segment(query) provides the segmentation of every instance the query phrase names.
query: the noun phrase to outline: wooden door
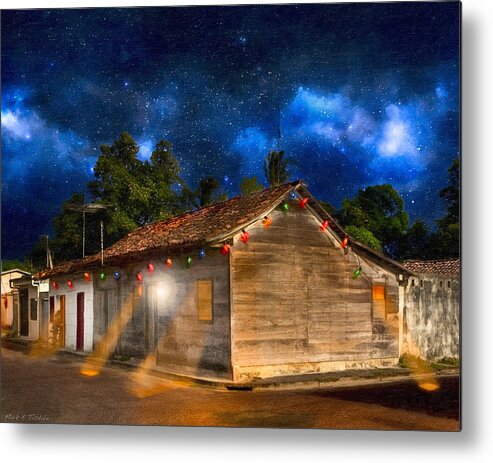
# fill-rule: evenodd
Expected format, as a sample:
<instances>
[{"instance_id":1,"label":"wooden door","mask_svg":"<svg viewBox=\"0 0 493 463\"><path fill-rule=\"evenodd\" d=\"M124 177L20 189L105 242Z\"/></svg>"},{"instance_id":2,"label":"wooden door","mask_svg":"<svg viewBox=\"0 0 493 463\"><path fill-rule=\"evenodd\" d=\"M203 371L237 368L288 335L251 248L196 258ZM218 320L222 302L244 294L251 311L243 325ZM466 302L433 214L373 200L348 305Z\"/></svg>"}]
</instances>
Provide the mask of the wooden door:
<instances>
[{"instance_id":1,"label":"wooden door","mask_svg":"<svg viewBox=\"0 0 493 463\"><path fill-rule=\"evenodd\" d=\"M21 289L19 292L19 297L20 319L20 336L29 336L29 312L28 289Z\"/></svg>"},{"instance_id":2,"label":"wooden door","mask_svg":"<svg viewBox=\"0 0 493 463\"><path fill-rule=\"evenodd\" d=\"M84 349L84 294L84 292L77 293L77 317L76 338L76 349L83 351Z\"/></svg>"}]
</instances>

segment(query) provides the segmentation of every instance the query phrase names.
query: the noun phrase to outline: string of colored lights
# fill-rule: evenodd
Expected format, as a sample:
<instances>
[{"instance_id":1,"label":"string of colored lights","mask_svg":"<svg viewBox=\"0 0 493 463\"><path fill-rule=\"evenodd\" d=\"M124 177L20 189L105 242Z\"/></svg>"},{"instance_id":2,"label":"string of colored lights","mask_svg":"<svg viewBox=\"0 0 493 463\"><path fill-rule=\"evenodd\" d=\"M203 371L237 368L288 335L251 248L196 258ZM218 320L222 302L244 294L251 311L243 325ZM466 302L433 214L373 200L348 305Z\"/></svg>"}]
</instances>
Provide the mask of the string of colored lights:
<instances>
[{"instance_id":1,"label":"string of colored lights","mask_svg":"<svg viewBox=\"0 0 493 463\"><path fill-rule=\"evenodd\" d=\"M352 275L353 280L359 278L362 274L369 278L363 271L359 257L356 255L358 262L358 266L354 271ZM231 246L227 243L223 243L219 250L224 257L230 254ZM251 235L243 228L239 239L246 245L250 239ZM262 220L263 227L267 229L272 225L273 221L267 214ZM300 208L305 208L309 202L309 197L298 198L298 204ZM325 232L330 226L329 220L324 220L320 226L320 231ZM346 235L341 242L341 248L345 250L349 244L349 240ZM285 212L289 211L290 207L289 203L285 201L280 205L281 210ZM188 255L185 261L186 267L189 268L193 265L193 257ZM138 271L135 276L138 283L142 283L144 279L142 272ZM199 259L204 259L206 256L206 250L202 247L198 252ZM147 267L148 273L153 273L155 269L153 262L148 262ZM166 257L165 266L169 269L172 267L172 258ZM91 282L91 276L89 272L85 272L83 278L85 282ZM106 280L106 272L102 269L99 274L99 279L102 281ZM120 280L122 274L118 271L114 271L113 276L116 281ZM57 281L53 280L51 284L54 289L58 290L60 287ZM69 289L74 289L74 282L70 278L67 282ZM292 200L297 199L297 195L294 191L289 195Z\"/></svg>"}]
</instances>

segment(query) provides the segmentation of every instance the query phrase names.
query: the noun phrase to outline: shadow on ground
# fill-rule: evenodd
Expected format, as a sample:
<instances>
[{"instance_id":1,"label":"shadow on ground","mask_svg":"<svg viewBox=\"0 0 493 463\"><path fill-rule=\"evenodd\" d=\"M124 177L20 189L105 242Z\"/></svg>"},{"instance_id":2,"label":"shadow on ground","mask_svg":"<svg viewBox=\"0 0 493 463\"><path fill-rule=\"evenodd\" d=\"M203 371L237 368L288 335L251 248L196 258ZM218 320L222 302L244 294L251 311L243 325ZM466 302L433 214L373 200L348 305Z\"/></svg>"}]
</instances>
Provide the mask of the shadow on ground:
<instances>
[{"instance_id":1,"label":"shadow on ground","mask_svg":"<svg viewBox=\"0 0 493 463\"><path fill-rule=\"evenodd\" d=\"M423 412L429 415L433 416L458 420L460 415L460 380L458 376L452 377L438 377L439 389L433 392L422 391L416 383L404 382L395 382L391 384L368 385L356 388L343 388L325 389L321 391L313 391L312 394L317 397L335 398L348 401L380 405L391 408Z\"/></svg>"}]
</instances>

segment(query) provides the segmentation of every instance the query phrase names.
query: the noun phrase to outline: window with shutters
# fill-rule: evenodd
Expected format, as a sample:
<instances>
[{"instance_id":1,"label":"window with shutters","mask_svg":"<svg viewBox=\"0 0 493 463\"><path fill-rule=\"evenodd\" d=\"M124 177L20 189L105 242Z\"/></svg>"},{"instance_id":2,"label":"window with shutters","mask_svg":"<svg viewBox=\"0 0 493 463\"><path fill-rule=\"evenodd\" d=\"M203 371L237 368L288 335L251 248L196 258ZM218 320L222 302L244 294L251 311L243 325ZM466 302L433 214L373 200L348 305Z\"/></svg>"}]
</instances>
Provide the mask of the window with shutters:
<instances>
[{"instance_id":1,"label":"window with shutters","mask_svg":"<svg viewBox=\"0 0 493 463\"><path fill-rule=\"evenodd\" d=\"M207 280L197 280L197 303L198 319L201 321L213 321L213 283L211 278Z\"/></svg>"}]
</instances>

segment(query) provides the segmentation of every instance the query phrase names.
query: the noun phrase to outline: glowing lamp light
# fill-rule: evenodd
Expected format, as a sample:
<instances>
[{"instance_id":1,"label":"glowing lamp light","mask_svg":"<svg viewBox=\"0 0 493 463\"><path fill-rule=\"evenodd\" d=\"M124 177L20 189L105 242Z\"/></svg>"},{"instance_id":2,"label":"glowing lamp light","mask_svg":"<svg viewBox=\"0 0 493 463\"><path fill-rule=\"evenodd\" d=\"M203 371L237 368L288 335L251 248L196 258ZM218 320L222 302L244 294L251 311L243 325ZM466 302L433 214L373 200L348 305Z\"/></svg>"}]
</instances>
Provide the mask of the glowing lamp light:
<instances>
[{"instance_id":1,"label":"glowing lamp light","mask_svg":"<svg viewBox=\"0 0 493 463\"><path fill-rule=\"evenodd\" d=\"M223 244L223 245L220 250L221 254L225 256L229 254L230 250L230 246L227 244Z\"/></svg>"},{"instance_id":2,"label":"glowing lamp light","mask_svg":"<svg viewBox=\"0 0 493 463\"><path fill-rule=\"evenodd\" d=\"M240 235L240 239L244 244L248 244L247 243L250 238L250 234L245 230L243 230L241 236Z\"/></svg>"},{"instance_id":3,"label":"glowing lamp light","mask_svg":"<svg viewBox=\"0 0 493 463\"><path fill-rule=\"evenodd\" d=\"M362 268L360 267L358 267L353 273L352 278L355 279L356 279L361 276L362 272Z\"/></svg>"},{"instance_id":4,"label":"glowing lamp light","mask_svg":"<svg viewBox=\"0 0 493 463\"><path fill-rule=\"evenodd\" d=\"M67 284L70 289L74 288L73 287L73 282L71 280L67 280Z\"/></svg>"},{"instance_id":5,"label":"glowing lamp light","mask_svg":"<svg viewBox=\"0 0 493 463\"><path fill-rule=\"evenodd\" d=\"M329 221L327 220L325 220L320 227L321 232L322 231L325 231L327 229L329 225Z\"/></svg>"},{"instance_id":6,"label":"glowing lamp light","mask_svg":"<svg viewBox=\"0 0 493 463\"><path fill-rule=\"evenodd\" d=\"M192 264L193 260L192 256L188 256L186 260L186 263L189 268Z\"/></svg>"},{"instance_id":7,"label":"glowing lamp light","mask_svg":"<svg viewBox=\"0 0 493 463\"><path fill-rule=\"evenodd\" d=\"M87 272L85 272L83 277L85 278L83 279L87 282L89 282L91 279L90 274Z\"/></svg>"},{"instance_id":8,"label":"glowing lamp light","mask_svg":"<svg viewBox=\"0 0 493 463\"><path fill-rule=\"evenodd\" d=\"M166 264L167 268L171 268L172 266L172 262L171 258L167 258L166 260Z\"/></svg>"},{"instance_id":9,"label":"glowing lamp light","mask_svg":"<svg viewBox=\"0 0 493 463\"><path fill-rule=\"evenodd\" d=\"M346 249L348 245L348 238L346 237L344 237L343 242L342 240L341 247L344 249Z\"/></svg>"},{"instance_id":10,"label":"glowing lamp light","mask_svg":"<svg viewBox=\"0 0 493 463\"><path fill-rule=\"evenodd\" d=\"M284 212L287 212L289 209L289 204L285 202L286 203L283 203L281 207Z\"/></svg>"},{"instance_id":11,"label":"glowing lamp light","mask_svg":"<svg viewBox=\"0 0 493 463\"><path fill-rule=\"evenodd\" d=\"M106 278L106 273L103 271L101 271L99 275L100 280L104 281Z\"/></svg>"},{"instance_id":12,"label":"glowing lamp light","mask_svg":"<svg viewBox=\"0 0 493 463\"><path fill-rule=\"evenodd\" d=\"M306 198L301 199L299 205L302 208L304 208L307 204L309 200L309 198L308 197L304 197Z\"/></svg>"},{"instance_id":13,"label":"glowing lamp light","mask_svg":"<svg viewBox=\"0 0 493 463\"><path fill-rule=\"evenodd\" d=\"M120 272L116 271L115 270L113 277L114 275L114 278L115 280L119 280L121 276Z\"/></svg>"},{"instance_id":14,"label":"glowing lamp light","mask_svg":"<svg viewBox=\"0 0 493 463\"><path fill-rule=\"evenodd\" d=\"M52 282L52 286L54 289L58 289L59 287L58 283L55 281Z\"/></svg>"},{"instance_id":15,"label":"glowing lamp light","mask_svg":"<svg viewBox=\"0 0 493 463\"><path fill-rule=\"evenodd\" d=\"M204 249L200 249L198 254L199 258L203 259L206 255L206 253Z\"/></svg>"},{"instance_id":16,"label":"glowing lamp light","mask_svg":"<svg viewBox=\"0 0 493 463\"><path fill-rule=\"evenodd\" d=\"M289 196L290 196L291 199L296 199L297 195L295 191L292 191Z\"/></svg>"},{"instance_id":17,"label":"glowing lamp light","mask_svg":"<svg viewBox=\"0 0 493 463\"><path fill-rule=\"evenodd\" d=\"M137 272L136 277L137 280L140 284L143 280L143 276L141 272Z\"/></svg>"},{"instance_id":18,"label":"glowing lamp light","mask_svg":"<svg viewBox=\"0 0 493 463\"><path fill-rule=\"evenodd\" d=\"M149 262L147 266L148 272L150 273L154 272L154 264L153 266L152 262Z\"/></svg>"},{"instance_id":19,"label":"glowing lamp light","mask_svg":"<svg viewBox=\"0 0 493 463\"><path fill-rule=\"evenodd\" d=\"M264 228L266 228L266 229L270 227L272 223L272 219L267 216L264 218L262 222Z\"/></svg>"},{"instance_id":20,"label":"glowing lamp light","mask_svg":"<svg viewBox=\"0 0 493 463\"><path fill-rule=\"evenodd\" d=\"M162 281L158 286L156 290L156 293L159 298L161 298L165 296L166 294L166 287L164 283Z\"/></svg>"}]
</instances>

